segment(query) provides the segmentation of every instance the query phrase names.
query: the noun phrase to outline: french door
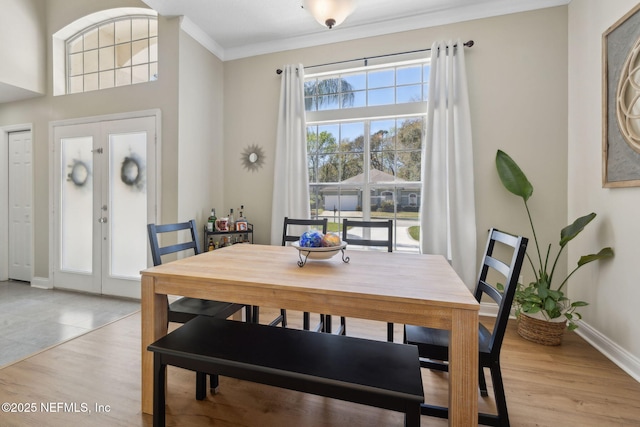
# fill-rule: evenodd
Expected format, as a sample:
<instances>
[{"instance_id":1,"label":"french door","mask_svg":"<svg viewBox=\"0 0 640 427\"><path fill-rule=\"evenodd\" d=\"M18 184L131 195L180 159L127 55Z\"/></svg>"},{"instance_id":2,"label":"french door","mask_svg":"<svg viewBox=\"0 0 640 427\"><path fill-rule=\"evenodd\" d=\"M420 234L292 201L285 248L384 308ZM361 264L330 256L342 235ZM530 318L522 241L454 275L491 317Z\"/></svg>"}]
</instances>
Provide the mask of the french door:
<instances>
[{"instance_id":1,"label":"french door","mask_svg":"<svg viewBox=\"0 0 640 427\"><path fill-rule=\"evenodd\" d=\"M147 267L148 242L146 232L146 224L153 221L155 214L155 162L156 116L78 124L54 126L55 178L54 217L54 287L78 290L94 293L140 298L140 271Z\"/></svg>"}]
</instances>

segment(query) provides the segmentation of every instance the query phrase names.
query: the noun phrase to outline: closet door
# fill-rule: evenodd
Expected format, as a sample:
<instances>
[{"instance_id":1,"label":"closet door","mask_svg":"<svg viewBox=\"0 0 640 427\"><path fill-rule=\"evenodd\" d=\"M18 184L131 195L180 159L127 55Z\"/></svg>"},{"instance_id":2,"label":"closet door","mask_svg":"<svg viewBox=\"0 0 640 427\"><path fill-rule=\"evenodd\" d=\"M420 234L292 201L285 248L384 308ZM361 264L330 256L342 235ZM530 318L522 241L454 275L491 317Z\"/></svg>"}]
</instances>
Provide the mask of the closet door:
<instances>
[{"instance_id":1,"label":"closet door","mask_svg":"<svg viewBox=\"0 0 640 427\"><path fill-rule=\"evenodd\" d=\"M9 133L9 198L8 202L9 210L8 214L9 226L8 234L9 242L8 248L9 258L8 278L16 280L30 282L32 274L32 180L33 173L32 160L32 146L31 131Z\"/></svg>"}]
</instances>

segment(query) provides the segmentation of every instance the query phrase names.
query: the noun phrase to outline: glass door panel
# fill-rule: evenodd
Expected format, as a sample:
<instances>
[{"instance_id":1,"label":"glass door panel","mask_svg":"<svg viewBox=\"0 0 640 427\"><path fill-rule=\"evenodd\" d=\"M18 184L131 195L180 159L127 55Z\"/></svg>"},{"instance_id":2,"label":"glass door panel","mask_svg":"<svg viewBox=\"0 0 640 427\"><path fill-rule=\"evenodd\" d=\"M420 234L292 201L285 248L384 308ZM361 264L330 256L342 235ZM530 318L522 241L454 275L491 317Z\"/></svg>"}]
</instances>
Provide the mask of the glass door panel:
<instances>
[{"instance_id":1,"label":"glass door panel","mask_svg":"<svg viewBox=\"0 0 640 427\"><path fill-rule=\"evenodd\" d=\"M133 133L109 134L109 206L110 210L109 233L111 237L109 250L110 276L125 279L140 279L140 270L147 266L147 237L146 233L147 215L147 179L146 175L147 143L147 132L131 132Z\"/></svg>"},{"instance_id":2,"label":"glass door panel","mask_svg":"<svg viewBox=\"0 0 640 427\"><path fill-rule=\"evenodd\" d=\"M94 225L93 218L93 154L93 136L88 136L81 137L61 138L61 148L60 177L62 178L61 187L60 210L60 267L61 271L90 274L93 272L93 241L92 237Z\"/></svg>"}]
</instances>

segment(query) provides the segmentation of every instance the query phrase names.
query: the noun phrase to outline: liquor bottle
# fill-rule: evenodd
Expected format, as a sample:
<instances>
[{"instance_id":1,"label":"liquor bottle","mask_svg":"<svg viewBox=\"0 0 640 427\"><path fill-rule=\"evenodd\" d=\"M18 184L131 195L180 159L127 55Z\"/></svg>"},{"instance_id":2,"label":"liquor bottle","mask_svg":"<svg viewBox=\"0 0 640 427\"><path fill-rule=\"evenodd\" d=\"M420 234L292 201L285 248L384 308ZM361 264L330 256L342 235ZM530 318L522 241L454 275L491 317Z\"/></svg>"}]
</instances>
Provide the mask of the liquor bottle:
<instances>
[{"instance_id":1,"label":"liquor bottle","mask_svg":"<svg viewBox=\"0 0 640 427\"><path fill-rule=\"evenodd\" d=\"M239 231L244 231L248 230L248 223L246 218L244 215L244 205L241 205L239 212L239 217L236 222L236 230ZM245 242L243 241L248 241L248 234L245 233L244 235L240 235L240 243Z\"/></svg>"},{"instance_id":2,"label":"liquor bottle","mask_svg":"<svg viewBox=\"0 0 640 427\"><path fill-rule=\"evenodd\" d=\"M211 251L215 249L215 244L214 246L213 238L209 238L208 247L208 251Z\"/></svg>"},{"instance_id":3,"label":"liquor bottle","mask_svg":"<svg viewBox=\"0 0 640 427\"><path fill-rule=\"evenodd\" d=\"M208 219L207 226L207 231L209 232L213 232L215 229L215 222L217 218L216 217L215 212L215 208L211 208L211 213Z\"/></svg>"},{"instance_id":4,"label":"liquor bottle","mask_svg":"<svg viewBox=\"0 0 640 427\"><path fill-rule=\"evenodd\" d=\"M231 208L230 211L228 219L228 227L229 231L235 231L235 224L233 208Z\"/></svg>"}]
</instances>

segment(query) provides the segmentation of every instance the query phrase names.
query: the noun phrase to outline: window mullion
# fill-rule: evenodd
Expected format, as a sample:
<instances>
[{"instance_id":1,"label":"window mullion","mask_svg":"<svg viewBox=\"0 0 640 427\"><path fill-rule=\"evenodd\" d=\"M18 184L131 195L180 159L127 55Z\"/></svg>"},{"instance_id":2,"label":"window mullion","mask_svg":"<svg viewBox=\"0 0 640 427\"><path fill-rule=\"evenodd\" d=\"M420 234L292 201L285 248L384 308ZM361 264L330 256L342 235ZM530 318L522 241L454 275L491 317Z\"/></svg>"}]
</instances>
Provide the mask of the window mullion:
<instances>
[{"instance_id":1,"label":"window mullion","mask_svg":"<svg viewBox=\"0 0 640 427\"><path fill-rule=\"evenodd\" d=\"M362 210L363 220L368 221L371 219L371 198L370 175L370 160L371 156L370 137L370 120L366 120L364 123L364 148L363 173L364 171L362 194Z\"/></svg>"}]
</instances>

